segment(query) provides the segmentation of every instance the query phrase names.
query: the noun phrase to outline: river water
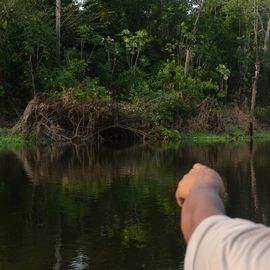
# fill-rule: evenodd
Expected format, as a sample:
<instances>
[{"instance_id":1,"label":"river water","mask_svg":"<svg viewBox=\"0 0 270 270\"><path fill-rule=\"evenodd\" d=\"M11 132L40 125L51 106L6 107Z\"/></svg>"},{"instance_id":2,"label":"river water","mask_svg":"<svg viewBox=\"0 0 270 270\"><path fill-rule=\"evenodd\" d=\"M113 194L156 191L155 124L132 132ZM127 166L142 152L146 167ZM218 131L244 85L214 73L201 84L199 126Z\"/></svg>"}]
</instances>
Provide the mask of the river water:
<instances>
[{"instance_id":1,"label":"river water","mask_svg":"<svg viewBox=\"0 0 270 270\"><path fill-rule=\"evenodd\" d=\"M0 269L7 270L11 269L22 270L60 269L129 270L137 269L172 270L182 269L186 247L179 229L179 210L175 202L174 194L178 178L190 169L193 163L201 162L218 170L223 178L228 192L226 203L227 212L230 216L246 218L270 225L270 142L254 143L252 150L247 143L207 144L188 144L157 146L136 146L124 149L111 149L100 147L53 146L40 148L34 147L17 150L0 150Z\"/></svg>"}]
</instances>

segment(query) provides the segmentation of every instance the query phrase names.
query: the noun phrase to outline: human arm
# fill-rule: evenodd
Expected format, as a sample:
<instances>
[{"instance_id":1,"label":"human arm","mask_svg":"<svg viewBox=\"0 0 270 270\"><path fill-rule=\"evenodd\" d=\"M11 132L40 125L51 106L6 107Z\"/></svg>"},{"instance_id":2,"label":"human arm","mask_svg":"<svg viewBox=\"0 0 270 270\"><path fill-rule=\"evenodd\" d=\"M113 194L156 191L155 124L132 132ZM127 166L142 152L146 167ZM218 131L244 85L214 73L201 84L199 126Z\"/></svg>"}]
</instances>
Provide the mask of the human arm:
<instances>
[{"instance_id":1,"label":"human arm","mask_svg":"<svg viewBox=\"0 0 270 270\"><path fill-rule=\"evenodd\" d=\"M225 190L224 185L221 178L217 172L203 165L199 164L195 164L191 170L179 181L178 187L176 193L176 198L179 205L182 206L181 219L181 228L186 242L188 242L193 232L196 228L202 221L208 217L216 215L224 215L225 213L224 206L222 200Z\"/></svg>"}]
</instances>

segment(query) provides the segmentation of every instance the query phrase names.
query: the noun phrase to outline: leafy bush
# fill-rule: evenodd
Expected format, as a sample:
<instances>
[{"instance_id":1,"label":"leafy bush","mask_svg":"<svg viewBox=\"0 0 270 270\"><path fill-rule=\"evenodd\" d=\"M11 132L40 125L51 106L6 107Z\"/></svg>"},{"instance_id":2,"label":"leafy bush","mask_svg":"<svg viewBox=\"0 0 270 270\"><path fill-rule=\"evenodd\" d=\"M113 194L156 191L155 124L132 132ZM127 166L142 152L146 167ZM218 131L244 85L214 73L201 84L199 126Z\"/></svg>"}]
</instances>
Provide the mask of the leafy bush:
<instances>
[{"instance_id":1,"label":"leafy bush","mask_svg":"<svg viewBox=\"0 0 270 270\"><path fill-rule=\"evenodd\" d=\"M156 79L153 84L153 88L160 89L165 91L169 91L173 90L178 91L183 90L183 88L181 84L184 80L184 71L182 66L176 65L175 61L171 61L169 62L165 62L161 67L157 74Z\"/></svg>"},{"instance_id":2,"label":"leafy bush","mask_svg":"<svg viewBox=\"0 0 270 270\"><path fill-rule=\"evenodd\" d=\"M164 63L158 72L152 86L161 97L155 108L157 124L161 124L167 127L175 127L179 128L184 120L197 111L198 105L202 102L205 97L205 93L218 90L218 86L211 81L202 81L197 78L187 77L184 76L184 68L178 65L173 61Z\"/></svg>"},{"instance_id":3,"label":"leafy bush","mask_svg":"<svg viewBox=\"0 0 270 270\"><path fill-rule=\"evenodd\" d=\"M61 91L58 91L51 93L50 97L54 98L71 97L77 99L98 98L105 98L110 96L110 93L105 87L101 86L98 78L90 79L92 78L86 78L81 84L76 87L63 88Z\"/></svg>"},{"instance_id":4,"label":"leafy bush","mask_svg":"<svg viewBox=\"0 0 270 270\"><path fill-rule=\"evenodd\" d=\"M86 78L82 83L80 87L82 93L84 97L100 97L98 98L108 97L110 94L110 92L104 87L100 85L100 82L98 78L90 79L92 78Z\"/></svg>"},{"instance_id":5,"label":"leafy bush","mask_svg":"<svg viewBox=\"0 0 270 270\"><path fill-rule=\"evenodd\" d=\"M150 134L152 136L157 140L161 141L166 143L169 142L180 140L181 136L178 130L173 129L161 128L156 128L158 129L154 129Z\"/></svg>"},{"instance_id":6,"label":"leafy bush","mask_svg":"<svg viewBox=\"0 0 270 270\"><path fill-rule=\"evenodd\" d=\"M26 138L21 134L13 134L5 130L0 132L0 149L3 148L7 148L17 146L21 146L26 142Z\"/></svg>"},{"instance_id":7,"label":"leafy bush","mask_svg":"<svg viewBox=\"0 0 270 270\"><path fill-rule=\"evenodd\" d=\"M74 58L70 59L68 56L66 62L66 66L63 69L58 72L58 75L56 79L57 84L63 89L73 87L75 87L84 79L87 66L87 64L85 60Z\"/></svg>"},{"instance_id":8,"label":"leafy bush","mask_svg":"<svg viewBox=\"0 0 270 270\"><path fill-rule=\"evenodd\" d=\"M166 127L172 127L174 124L177 117L177 116L183 118L188 113L192 112L194 109L191 103L186 102L184 101L182 92L180 92L172 91L164 96L157 102L155 104L155 108L154 110L156 119L155 120L155 121L157 125L162 125Z\"/></svg>"},{"instance_id":9,"label":"leafy bush","mask_svg":"<svg viewBox=\"0 0 270 270\"><path fill-rule=\"evenodd\" d=\"M159 71L153 84L153 88L159 89L163 91L181 91L187 99L191 98L195 101L199 101L203 98L205 93L209 93L209 92L218 90L218 86L211 81L202 81L198 78L186 77L184 75L184 67L176 64L175 61L168 61L163 65Z\"/></svg>"},{"instance_id":10,"label":"leafy bush","mask_svg":"<svg viewBox=\"0 0 270 270\"><path fill-rule=\"evenodd\" d=\"M261 122L265 122L263 123L267 122L268 124L270 117L270 106L266 106L262 107L263 106L258 106L257 108L256 106L255 113L255 117Z\"/></svg>"},{"instance_id":11,"label":"leafy bush","mask_svg":"<svg viewBox=\"0 0 270 270\"><path fill-rule=\"evenodd\" d=\"M63 70L62 70L56 79L57 84L59 85L61 89L64 89L74 87L77 85L77 81L73 74L69 71L70 70L65 69Z\"/></svg>"},{"instance_id":12,"label":"leafy bush","mask_svg":"<svg viewBox=\"0 0 270 270\"><path fill-rule=\"evenodd\" d=\"M117 88L119 89L118 93L116 93L117 98L121 100L130 100L136 97L143 97L151 95L151 90L145 73L143 72L138 68L134 67L130 69L123 72L119 74Z\"/></svg>"}]
</instances>

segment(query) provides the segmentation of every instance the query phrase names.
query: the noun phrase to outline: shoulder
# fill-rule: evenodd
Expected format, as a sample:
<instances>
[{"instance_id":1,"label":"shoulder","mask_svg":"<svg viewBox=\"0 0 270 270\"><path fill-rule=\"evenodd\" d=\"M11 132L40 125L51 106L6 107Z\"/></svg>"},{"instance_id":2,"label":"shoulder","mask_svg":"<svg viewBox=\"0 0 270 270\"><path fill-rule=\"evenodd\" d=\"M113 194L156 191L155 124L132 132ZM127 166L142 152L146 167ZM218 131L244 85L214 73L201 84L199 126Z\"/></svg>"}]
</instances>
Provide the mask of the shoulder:
<instances>
[{"instance_id":1,"label":"shoulder","mask_svg":"<svg viewBox=\"0 0 270 270\"><path fill-rule=\"evenodd\" d=\"M252 253L252 260L256 263L263 263L270 258L270 228L263 225L254 223L250 221L242 219L232 219L226 216L219 215L217 216L212 216L201 222L192 235L188 245L185 260L185 270L194 269L192 270L201 269L250 269L248 268L242 268L248 264L250 265L249 259L251 261L250 253ZM237 261L237 266L233 265ZM264 256L260 255L264 252Z\"/></svg>"}]
</instances>

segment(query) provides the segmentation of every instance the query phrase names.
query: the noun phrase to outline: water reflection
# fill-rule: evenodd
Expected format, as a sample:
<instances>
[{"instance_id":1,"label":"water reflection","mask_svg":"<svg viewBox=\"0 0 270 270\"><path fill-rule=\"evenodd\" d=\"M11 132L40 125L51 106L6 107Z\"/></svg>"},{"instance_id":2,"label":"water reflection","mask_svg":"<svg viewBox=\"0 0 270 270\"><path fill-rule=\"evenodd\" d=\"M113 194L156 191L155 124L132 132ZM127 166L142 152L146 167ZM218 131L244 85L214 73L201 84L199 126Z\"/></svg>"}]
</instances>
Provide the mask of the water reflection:
<instances>
[{"instance_id":1,"label":"water reflection","mask_svg":"<svg viewBox=\"0 0 270 270\"><path fill-rule=\"evenodd\" d=\"M221 174L225 182L229 196L226 206L229 215L247 218L268 224L270 220L270 177L268 173L270 143L253 144L252 150L248 144L213 144L166 146L138 146L127 149L118 150L90 147L59 147L55 146L0 152L0 213L2 217L0 225L0 269L154 269L183 269L185 246L179 230L179 211L175 203L174 194L178 177L186 172L194 162L201 162L217 169Z\"/></svg>"},{"instance_id":2,"label":"water reflection","mask_svg":"<svg viewBox=\"0 0 270 270\"><path fill-rule=\"evenodd\" d=\"M80 248L77 252L77 253L76 257L72 259L72 261L69 266L69 269L74 270L82 270L89 269L87 261L88 261L88 256L83 253L85 252L81 249Z\"/></svg>"}]
</instances>

